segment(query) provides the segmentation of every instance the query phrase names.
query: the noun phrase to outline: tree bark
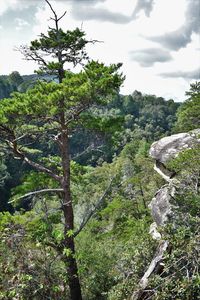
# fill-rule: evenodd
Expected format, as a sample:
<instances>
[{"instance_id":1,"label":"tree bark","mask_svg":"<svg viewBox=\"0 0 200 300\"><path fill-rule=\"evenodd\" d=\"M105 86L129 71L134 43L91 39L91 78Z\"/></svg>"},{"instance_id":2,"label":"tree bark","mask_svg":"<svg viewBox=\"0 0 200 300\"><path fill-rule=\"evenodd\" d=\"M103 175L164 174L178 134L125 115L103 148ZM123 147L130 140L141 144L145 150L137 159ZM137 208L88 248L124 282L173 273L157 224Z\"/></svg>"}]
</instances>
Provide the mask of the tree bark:
<instances>
[{"instance_id":1,"label":"tree bark","mask_svg":"<svg viewBox=\"0 0 200 300\"><path fill-rule=\"evenodd\" d=\"M63 190L63 203L62 207L64 216L64 248L69 251L66 252L69 254L64 256L64 262L66 266L67 276L69 288L70 290L71 300L82 300L82 296L80 283L78 273L78 269L76 260L75 255L75 245L73 232L74 228L74 215L72 201L71 197L70 180L70 161L69 144L68 129L66 124L66 120L64 112L65 109L64 100L63 98L60 102L60 126L61 124L59 139L60 139L59 144L61 156L63 176L61 182ZM59 83L62 83L65 74L63 65L64 65L62 58L62 51L59 47L57 53L57 58L60 65L58 69L58 77ZM54 14L54 18L51 18L55 21L56 36L58 43L60 40L59 28L58 23L63 16L64 16L66 12L59 18L48 0L45 0Z\"/></svg>"},{"instance_id":2,"label":"tree bark","mask_svg":"<svg viewBox=\"0 0 200 300\"><path fill-rule=\"evenodd\" d=\"M78 275L78 270L77 263L75 257L75 252L74 237L67 237L69 238L65 238L66 249L67 247L71 252L69 256L65 258L65 261L64 261L67 267L67 271L68 283L70 292L71 300L82 300L82 296L80 283Z\"/></svg>"},{"instance_id":3,"label":"tree bark","mask_svg":"<svg viewBox=\"0 0 200 300\"><path fill-rule=\"evenodd\" d=\"M64 246L68 251L68 255L65 256L64 261L67 271L67 275L70 292L71 300L82 300L81 288L78 273L78 269L76 260L75 255L75 246L73 233L74 227L74 216L71 196L70 183L70 165L69 142L67 129L63 127L61 133L61 155L62 161L63 177L62 181L63 195L63 202L64 224Z\"/></svg>"}]
</instances>

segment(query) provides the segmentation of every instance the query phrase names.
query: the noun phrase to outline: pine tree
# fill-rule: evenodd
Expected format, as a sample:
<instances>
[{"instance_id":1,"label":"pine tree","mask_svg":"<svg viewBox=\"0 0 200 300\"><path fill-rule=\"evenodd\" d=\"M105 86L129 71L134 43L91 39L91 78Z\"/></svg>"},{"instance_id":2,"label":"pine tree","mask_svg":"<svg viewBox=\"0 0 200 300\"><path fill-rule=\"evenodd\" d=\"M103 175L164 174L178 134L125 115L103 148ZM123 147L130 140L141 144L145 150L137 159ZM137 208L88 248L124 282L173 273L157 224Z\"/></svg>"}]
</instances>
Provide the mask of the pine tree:
<instances>
[{"instance_id":1,"label":"pine tree","mask_svg":"<svg viewBox=\"0 0 200 300\"><path fill-rule=\"evenodd\" d=\"M117 92L123 80L123 76L117 72L121 64L106 66L101 63L93 61L89 61L85 48L87 44L95 41L88 41L83 31L79 29L64 32L59 26L60 20L67 14L65 13L59 18L48 0L45 0L54 15L51 19L54 23L54 28L49 27L48 33L40 35L39 39L32 41L30 46L22 46L20 49L27 60L33 60L39 64L39 72L56 76L59 82L39 82L34 88L29 90L25 93L14 93L12 98L2 100L0 104L0 125L1 139L5 146L11 151L15 158L20 159L38 172L46 173L55 183L55 188L37 191L43 193L54 192L61 198L61 207L64 219L64 238L59 243L56 241L50 245L58 252L66 266L66 276L72 300L78 300L82 299L80 283L77 264L75 254L75 244L73 200L71 195L70 180L70 138L80 121L84 122L82 118L83 114L89 110L92 106L105 105L109 100L108 96ZM54 143L58 150L60 162L60 167L54 167L47 165L41 157L45 157L45 153L41 153L41 144L46 143ZM82 64L82 71L75 73L65 70L65 66L70 64L74 66L78 64ZM37 152L36 146L38 146L40 154L39 156L35 155ZM87 61L87 65L83 66L83 61ZM30 144L35 145L30 148Z\"/></svg>"}]
</instances>

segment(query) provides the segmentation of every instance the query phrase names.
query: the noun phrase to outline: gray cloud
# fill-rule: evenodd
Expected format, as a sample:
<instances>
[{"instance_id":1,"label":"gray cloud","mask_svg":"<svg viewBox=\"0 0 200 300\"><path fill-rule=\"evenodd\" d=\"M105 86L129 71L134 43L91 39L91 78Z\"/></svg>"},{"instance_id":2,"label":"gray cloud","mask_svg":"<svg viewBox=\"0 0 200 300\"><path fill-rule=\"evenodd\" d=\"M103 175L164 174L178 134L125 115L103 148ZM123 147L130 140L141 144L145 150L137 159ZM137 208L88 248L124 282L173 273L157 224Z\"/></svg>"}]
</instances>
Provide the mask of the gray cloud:
<instances>
[{"instance_id":1,"label":"gray cloud","mask_svg":"<svg viewBox=\"0 0 200 300\"><path fill-rule=\"evenodd\" d=\"M27 31L27 34L30 33L31 27L34 24L35 20L35 14L37 10L37 7L33 6L35 7L29 7L25 8L22 10L7 10L4 14L0 16L0 23L2 27L6 29L6 33L7 37L10 35L14 34L13 33L14 28L18 30L23 28L24 31L23 32Z\"/></svg>"},{"instance_id":2,"label":"gray cloud","mask_svg":"<svg viewBox=\"0 0 200 300\"><path fill-rule=\"evenodd\" d=\"M138 13L143 10L146 16L149 17L151 12L153 9L154 4L154 0L138 0L134 11L133 13L133 17L137 17Z\"/></svg>"},{"instance_id":3,"label":"gray cloud","mask_svg":"<svg viewBox=\"0 0 200 300\"><path fill-rule=\"evenodd\" d=\"M74 17L79 20L93 20L106 21L119 24L124 24L128 23L132 20L132 16L127 16L120 13L115 13L103 8L93 8L83 7L82 5L81 9L77 10L75 7L72 12Z\"/></svg>"},{"instance_id":4,"label":"gray cloud","mask_svg":"<svg viewBox=\"0 0 200 300\"><path fill-rule=\"evenodd\" d=\"M138 62L142 67L149 67L153 66L156 62L166 62L172 60L172 57L169 52L163 49L159 48L147 48L149 49L134 50L130 52L130 58L134 61Z\"/></svg>"},{"instance_id":5,"label":"gray cloud","mask_svg":"<svg viewBox=\"0 0 200 300\"><path fill-rule=\"evenodd\" d=\"M168 33L163 34L165 35L156 36L148 38L152 41L158 42L159 43L165 47L171 50L177 50L186 47L189 42L190 44L192 37L192 33L199 33L200 25L199 19L200 13L200 4L199 0L186 0L188 1L188 5L187 10L185 16L186 23L176 30Z\"/></svg>"},{"instance_id":6,"label":"gray cloud","mask_svg":"<svg viewBox=\"0 0 200 300\"><path fill-rule=\"evenodd\" d=\"M99 2L105 2L105 0L93 0L95 1L87 0L82 1L80 0L73 0L72 2L71 0L72 6L72 13L75 18L79 20L97 20L107 22L105 21L110 22L118 24L126 24L137 18L139 13L143 10L145 14L148 18L153 8L153 6L154 0L138 0L136 5L131 15L125 15L121 13L119 13L113 12L105 8L101 7L95 7L98 1ZM89 6L84 5L89 3Z\"/></svg>"},{"instance_id":7,"label":"gray cloud","mask_svg":"<svg viewBox=\"0 0 200 300\"><path fill-rule=\"evenodd\" d=\"M87 4L92 5L96 4L98 2L104 2L107 0L70 0L68 1L75 2L79 2L79 4L84 3L82 2L87 2ZM66 1L64 0L58 0L61 1Z\"/></svg>"},{"instance_id":8,"label":"gray cloud","mask_svg":"<svg viewBox=\"0 0 200 300\"><path fill-rule=\"evenodd\" d=\"M200 78L200 68L196 69L192 71L178 71L158 74L162 77L165 78L179 78L190 79L194 79L199 80Z\"/></svg>"}]
</instances>

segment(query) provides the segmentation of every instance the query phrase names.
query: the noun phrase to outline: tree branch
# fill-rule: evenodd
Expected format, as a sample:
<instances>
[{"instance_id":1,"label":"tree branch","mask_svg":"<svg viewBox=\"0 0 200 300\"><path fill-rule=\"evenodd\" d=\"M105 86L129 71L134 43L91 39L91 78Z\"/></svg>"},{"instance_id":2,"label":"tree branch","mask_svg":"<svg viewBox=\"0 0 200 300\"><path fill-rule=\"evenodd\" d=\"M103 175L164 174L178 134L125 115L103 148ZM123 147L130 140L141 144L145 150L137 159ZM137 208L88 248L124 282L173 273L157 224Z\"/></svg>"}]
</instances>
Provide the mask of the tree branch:
<instances>
[{"instance_id":1,"label":"tree branch","mask_svg":"<svg viewBox=\"0 0 200 300\"><path fill-rule=\"evenodd\" d=\"M24 157L24 161L34 168L49 175L51 177L57 181L59 181L60 182L62 177L54 173L54 172L40 164L37 163L31 160L25 156Z\"/></svg>"},{"instance_id":2,"label":"tree branch","mask_svg":"<svg viewBox=\"0 0 200 300\"><path fill-rule=\"evenodd\" d=\"M167 250L169 246L169 242L165 240L162 241L161 241L156 251L155 255L150 264L147 270L141 279L139 283L139 289L135 291L134 292L132 295L131 300L138 300L147 299L145 293L149 292L146 289L148 285L149 279L149 278L152 274L153 273L160 273L158 272L161 268L164 255Z\"/></svg>"},{"instance_id":3,"label":"tree branch","mask_svg":"<svg viewBox=\"0 0 200 300\"><path fill-rule=\"evenodd\" d=\"M45 0L46 4L47 3L54 15L56 20L58 20L57 17L57 15L55 11L52 6L48 0Z\"/></svg>"},{"instance_id":4,"label":"tree branch","mask_svg":"<svg viewBox=\"0 0 200 300\"><path fill-rule=\"evenodd\" d=\"M74 111L71 110L68 117L67 116L67 121L65 125L67 126L73 121L77 119L82 112L89 108L90 105L88 104L84 104L82 105L81 105L77 107L74 108Z\"/></svg>"},{"instance_id":5,"label":"tree branch","mask_svg":"<svg viewBox=\"0 0 200 300\"><path fill-rule=\"evenodd\" d=\"M74 237L76 237L82 230L86 225L91 218L94 214L99 208L107 195L110 191L114 178L112 178L110 183L106 189L103 194L99 199L92 210L85 216L78 230L74 233Z\"/></svg>"},{"instance_id":6,"label":"tree branch","mask_svg":"<svg viewBox=\"0 0 200 300\"><path fill-rule=\"evenodd\" d=\"M45 1L48 5L53 13L55 18L51 18L53 17L49 18L57 23L66 15L67 11L65 11L59 18L57 15L55 11L52 6L48 0L45 0Z\"/></svg>"},{"instance_id":7,"label":"tree branch","mask_svg":"<svg viewBox=\"0 0 200 300\"><path fill-rule=\"evenodd\" d=\"M21 46L20 48L16 48L16 50L21 52L22 56L23 54L25 58L27 61L35 61L39 63L40 64L44 64L42 65L47 66L47 62L42 58L42 54L40 55L34 51L31 52L28 47L27 49L26 46Z\"/></svg>"},{"instance_id":8,"label":"tree branch","mask_svg":"<svg viewBox=\"0 0 200 300\"><path fill-rule=\"evenodd\" d=\"M59 21L66 15L67 11L66 11L61 15L62 16L58 18L58 22Z\"/></svg>"},{"instance_id":9,"label":"tree branch","mask_svg":"<svg viewBox=\"0 0 200 300\"><path fill-rule=\"evenodd\" d=\"M54 172L46 167L40 164L35 162L30 159L22 152L18 149L18 145L16 141L16 137L14 131L9 128L5 126L1 125L0 126L3 128L4 132L7 132L10 138L10 140L6 140L5 138L5 141L7 144L12 150L14 154L14 155L28 164L37 170L47 174L51 177L57 181L61 182L62 177L58 175Z\"/></svg>"},{"instance_id":10,"label":"tree branch","mask_svg":"<svg viewBox=\"0 0 200 300\"><path fill-rule=\"evenodd\" d=\"M12 203L18 200L26 198L30 196L32 196L43 193L51 192L60 193L58 192L63 192L63 189L59 188L55 189L44 189L31 192L28 193L24 195L14 199L14 200L8 202L8 203Z\"/></svg>"},{"instance_id":11,"label":"tree branch","mask_svg":"<svg viewBox=\"0 0 200 300\"><path fill-rule=\"evenodd\" d=\"M95 152L99 152L104 153L103 151L98 148L102 147L100 146L96 148L95 149L94 145L89 145L91 146L88 146L85 150L80 153L76 155L71 158L73 160L75 160L80 157L90 152L91 151Z\"/></svg>"}]
</instances>

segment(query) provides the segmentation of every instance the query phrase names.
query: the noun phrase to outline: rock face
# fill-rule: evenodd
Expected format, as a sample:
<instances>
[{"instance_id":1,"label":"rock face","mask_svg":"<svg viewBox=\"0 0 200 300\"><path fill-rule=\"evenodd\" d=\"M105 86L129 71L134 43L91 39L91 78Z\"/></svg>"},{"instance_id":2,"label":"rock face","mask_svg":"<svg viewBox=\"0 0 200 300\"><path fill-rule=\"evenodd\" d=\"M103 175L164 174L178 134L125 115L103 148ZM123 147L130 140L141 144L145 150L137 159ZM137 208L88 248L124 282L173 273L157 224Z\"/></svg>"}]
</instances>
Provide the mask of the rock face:
<instances>
[{"instance_id":1,"label":"rock face","mask_svg":"<svg viewBox=\"0 0 200 300\"><path fill-rule=\"evenodd\" d=\"M170 160L178 156L179 153L187 149L191 149L198 144L200 144L200 128L195 130L187 133L183 133L177 134L167 137L165 137L154 143L152 145L150 149L150 156L155 159L155 164L154 169L169 183L164 186L157 192L155 196L152 200L149 206L154 220L157 225L161 226L167 223L168 219L173 216L174 212L174 208L173 201L176 191L174 183L176 180L176 174L168 170L165 164Z\"/></svg>"},{"instance_id":2,"label":"rock face","mask_svg":"<svg viewBox=\"0 0 200 300\"><path fill-rule=\"evenodd\" d=\"M164 226L168 219L169 218L173 216L173 212L171 202L170 204L171 198L172 197L173 197L175 190L173 186L169 186L167 185L165 186L164 186L157 192L155 196L152 200L149 206L150 209L154 220L157 226Z\"/></svg>"},{"instance_id":3,"label":"rock face","mask_svg":"<svg viewBox=\"0 0 200 300\"><path fill-rule=\"evenodd\" d=\"M191 149L197 145L200 145L200 128L187 133L182 133L163 138L152 144L150 151L150 155L155 161L154 169L168 182L161 189L157 191L149 206L154 222L150 227L150 233L153 239L160 240L155 254L148 268L139 283L139 289L133 293L131 300L137 300L150 299L148 292L148 281L152 273L158 273L163 264L163 257L168 248L169 244L165 237L161 235L158 228L165 225L170 222L175 224L175 221L178 216L179 212L174 200L176 196L177 189L181 186L181 182L178 181L176 177L176 173L167 169L166 164L168 161L178 156L179 153L187 149Z\"/></svg>"},{"instance_id":4,"label":"rock face","mask_svg":"<svg viewBox=\"0 0 200 300\"><path fill-rule=\"evenodd\" d=\"M183 150L192 148L196 143L200 143L200 129L195 130L188 133L181 133L170 136L169 137L165 137L154 143L152 145L150 149L150 156L160 163L164 164L171 159L177 156Z\"/></svg>"}]
</instances>

